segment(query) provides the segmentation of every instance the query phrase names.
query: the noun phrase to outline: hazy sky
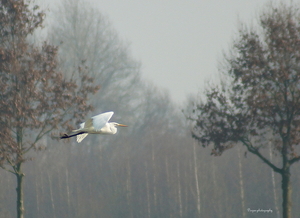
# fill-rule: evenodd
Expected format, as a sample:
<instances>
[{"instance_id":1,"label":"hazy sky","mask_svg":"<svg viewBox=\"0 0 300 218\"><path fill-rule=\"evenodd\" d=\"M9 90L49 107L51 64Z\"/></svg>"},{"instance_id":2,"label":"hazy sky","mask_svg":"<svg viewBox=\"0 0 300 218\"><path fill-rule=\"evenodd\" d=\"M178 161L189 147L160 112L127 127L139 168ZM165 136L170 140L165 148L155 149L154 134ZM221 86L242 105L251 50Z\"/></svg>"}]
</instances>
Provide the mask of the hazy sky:
<instances>
[{"instance_id":1,"label":"hazy sky","mask_svg":"<svg viewBox=\"0 0 300 218\"><path fill-rule=\"evenodd\" d=\"M134 58L142 63L142 73L144 78L169 91L173 100L179 103L183 102L188 94L197 94L199 90L203 89L209 81L213 81L217 74L218 61L222 60L222 51L228 49L232 39L237 31L238 20L249 23L257 18L258 13L269 0L90 0L93 7L99 8L100 12L107 16L118 33L120 38L130 43L131 52ZM272 2L278 2L278 0L272 0ZM296 2L300 0L293 0Z\"/></svg>"},{"instance_id":2,"label":"hazy sky","mask_svg":"<svg viewBox=\"0 0 300 218\"><path fill-rule=\"evenodd\" d=\"M176 102L183 102L187 95L191 93L195 94L204 87L208 81L212 81L217 73L218 62L222 56L222 50L226 50L236 32L237 28L238 20L240 20L248 23L256 18L258 13L269 0L159 0L97 0L95 4L103 14L107 15L113 26L118 32L120 37L129 42L133 57L142 62L142 71L144 78L151 81L158 86L169 90L172 98Z\"/></svg>"}]
</instances>

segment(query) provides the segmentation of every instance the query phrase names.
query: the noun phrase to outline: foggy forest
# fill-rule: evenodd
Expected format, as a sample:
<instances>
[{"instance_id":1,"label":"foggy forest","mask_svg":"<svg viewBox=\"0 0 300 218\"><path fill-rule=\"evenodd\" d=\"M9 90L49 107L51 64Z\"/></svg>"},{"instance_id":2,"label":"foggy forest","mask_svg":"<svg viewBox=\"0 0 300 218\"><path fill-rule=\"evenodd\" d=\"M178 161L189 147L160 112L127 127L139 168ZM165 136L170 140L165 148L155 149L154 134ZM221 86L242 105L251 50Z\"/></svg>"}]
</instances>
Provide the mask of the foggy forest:
<instances>
[{"instance_id":1,"label":"foggy forest","mask_svg":"<svg viewBox=\"0 0 300 218\"><path fill-rule=\"evenodd\" d=\"M0 218L26 217L30 218L51 217L95 217L178 218L203 217L238 218L277 217L292 218L300 214L300 197L297 184L300 179L298 145L300 141L299 127L300 107L300 91L296 84L300 79L299 65L300 55L300 14L289 6L279 5L279 10L272 8L261 15L262 29L266 28L266 42L258 43L265 31L241 26L239 41L234 42L233 51L225 55L223 72L230 72L227 80L220 85L188 97L182 106L173 102L168 92L142 78L142 63L131 57L130 46L120 38L107 17L84 0L62 0L51 17L47 17L48 11L35 6L36 2L1 0L0 11L0 126ZM91 135L78 144L75 138L60 140L61 135L77 128L79 123L92 116L107 111L115 111L111 120L126 124L128 128L119 128L117 135ZM277 63L284 76L279 75L275 82L265 74L258 75L252 72L263 72L267 64L262 61L269 53L264 49L274 35L285 39L274 39L277 50L270 53L268 72L276 72ZM286 27L277 34L268 34L269 26L281 27L283 18L287 19ZM287 64L271 59L282 57L282 51L293 55L281 59L290 59L289 67L283 68ZM272 84L286 88L281 97ZM291 178L285 196L283 178ZM293 68L290 79L286 79L286 68ZM277 111L282 121L271 122ZM277 107L272 105L272 92L278 101ZM284 120L286 111L294 115ZM284 32L294 36L284 38ZM270 108L271 112L264 112L264 108ZM289 102L282 106L279 102ZM261 119L270 116L270 120ZM285 144L289 150L284 151Z\"/></svg>"}]
</instances>

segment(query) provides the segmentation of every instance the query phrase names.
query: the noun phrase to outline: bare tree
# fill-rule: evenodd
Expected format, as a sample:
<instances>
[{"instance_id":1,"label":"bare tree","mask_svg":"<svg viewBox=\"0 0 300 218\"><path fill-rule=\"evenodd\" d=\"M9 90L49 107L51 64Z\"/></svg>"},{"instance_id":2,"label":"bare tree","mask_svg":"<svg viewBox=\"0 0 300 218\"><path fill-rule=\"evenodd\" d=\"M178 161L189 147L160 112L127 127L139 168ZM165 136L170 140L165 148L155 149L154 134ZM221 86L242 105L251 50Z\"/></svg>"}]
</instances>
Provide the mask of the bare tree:
<instances>
[{"instance_id":1,"label":"bare tree","mask_svg":"<svg viewBox=\"0 0 300 218\"><path fill-rule=\"evenodd\" d=\"M96 82L100 85L101 89L93 98L94 104L97 109L103 111L112 109L118 114L131 114L126 110L130 104L134 104L139 93L138 89L140 85L140 63L132 58L128 45L121 40L109 21L109 19L98 10L86 1L78 0L62 0L57 10L53 10L53 19L49 21L52 25L48 28L49 38L54 44L60 45L59 54L63 67L66 71L70 71L78 62L84 60L89 69L90 75L94 77ZM123 110L117 111L121 104Z\"/></svg>"},{"instance_id":2,"label":"bare tree","mask_svg":"<svg viewBox=\"0 0 300 218\"><path fill-rule=\"evenodd\" d=\"M2 0L0 7L0 88L0 118L1 128L0 135L1 139L0 148L0 166L4 169L14 174L17 179L17 211L18 217L24 217L24 207L23 184L24 174L22 168L23 163L31 157L27 154L32 150L38 150L42 147L37 144L44 136L49 134L54 129L71 127L70 120L75 117L79 118L85 113L92 109L91 105L85 103L89 94L95 93L98 88L92 84L92 79L87 76L84 69L79 69L78 73L81 75L79 82L72 79L65 79L63 74L57 70L57 48L46 43L46 41L40 48L28 43L28 38L37 28L41 27L44 17L44 12L38 10L38 6L31 7L22 0Z\"/></svg>"},{"instance_id":3,"label":"bare tree","mask_svg":"<svg viewBox=\"0 0 300 218\"><path fill-rule=\"evenodd\" d=\"M197 104L190 118L196 122L191 135L204 146L215 145L212 154L220 155L226 150L231 148L239 142L243 144L249 152L257 156L275 172L280 174L282 179L282 199L283 217L288 218L292 217L290 169L291 165L299 161L300 157L296 147L300 142L299 128L300 122L300 91L299 87L300 77L299 65L300 55L300 15L298 6L281 4L277 6L271 5L260 15L259 28L252 28L240 27L239 38L235 40L231 55L226 56L227 68L224 73L232 80L230 87L213 88L207 92L205 102ZM268 158L268 151L265 155L264 148L271 144L273 150L281 159L283 165L279 166Z\"/></svg>"}]
</instances>

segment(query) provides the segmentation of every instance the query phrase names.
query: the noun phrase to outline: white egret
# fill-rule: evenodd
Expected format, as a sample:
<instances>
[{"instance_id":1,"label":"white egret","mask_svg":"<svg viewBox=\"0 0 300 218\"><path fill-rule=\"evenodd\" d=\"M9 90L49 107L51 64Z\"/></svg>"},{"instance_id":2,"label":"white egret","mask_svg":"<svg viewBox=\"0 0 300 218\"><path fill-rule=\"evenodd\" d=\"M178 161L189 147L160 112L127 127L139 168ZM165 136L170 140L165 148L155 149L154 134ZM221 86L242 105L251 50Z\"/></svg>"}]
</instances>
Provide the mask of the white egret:
<instances>
[{"instance_id":1,"label":"white egret","mask_svg":"<svg viewBox=\"0 0 300 218\"><path fill-rule=\"evenodd\" d=\"M65 134L60 138L62 139L77 136L77 142L79 143L89 134L116 134L117 132L117 126L126 127L127 127L127 125L121 124L114 122L108 122L113 115L115 113L111 111L112 112L108 112L97 115L90 118L85 122L80 124L80 128L76 130L72 130L73 134L69 135Z\"/></svg>"}]
</instances>

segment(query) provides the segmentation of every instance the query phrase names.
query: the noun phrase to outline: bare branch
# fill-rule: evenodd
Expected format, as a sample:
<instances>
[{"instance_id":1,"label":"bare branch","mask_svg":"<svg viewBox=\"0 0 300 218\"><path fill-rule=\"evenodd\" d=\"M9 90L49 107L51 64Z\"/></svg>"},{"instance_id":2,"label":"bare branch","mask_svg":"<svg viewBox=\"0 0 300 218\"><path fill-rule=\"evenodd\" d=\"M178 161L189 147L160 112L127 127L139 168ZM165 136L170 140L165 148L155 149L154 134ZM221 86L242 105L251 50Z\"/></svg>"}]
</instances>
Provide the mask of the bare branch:
<instances>
[{"instance_id":1,"label":"bare branch","mask_svg":"<svg viewBox=\"0 0 300 218\"><path fill-rule=\"evenodd\" d=\"M289 160L289 164L292 165L294 163L299 161L300 160L300 156L293 158Z\"/></svg>"},{"instance_id":2,"label":"bare branch","mask_svg":"<svg viewBox=\"0 0 300 218\"><path fill-rule=\"evenodd\" d=\"M278 168L259 152L259 149L255 148L247 139L247 141L243 139L240 139L240 140L247 148L247 150L253 154L254 154L258 157L265 163L269 166L276 172L281 174L282 173L282 169Z\"/></svg>"}]
</instances>

